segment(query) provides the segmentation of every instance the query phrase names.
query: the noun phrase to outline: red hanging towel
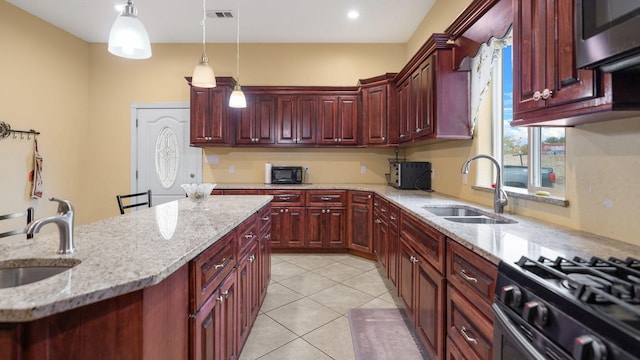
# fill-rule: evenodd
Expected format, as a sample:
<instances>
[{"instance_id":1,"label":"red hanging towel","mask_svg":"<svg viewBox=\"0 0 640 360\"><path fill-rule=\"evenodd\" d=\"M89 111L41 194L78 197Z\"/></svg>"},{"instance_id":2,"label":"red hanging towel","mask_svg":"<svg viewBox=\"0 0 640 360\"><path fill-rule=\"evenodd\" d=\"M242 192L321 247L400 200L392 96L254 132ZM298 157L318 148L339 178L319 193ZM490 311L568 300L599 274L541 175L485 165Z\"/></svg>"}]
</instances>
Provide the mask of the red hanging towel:
<instances>
[{"instance_id":1,"label":"red hanging towel","mask_svg":"<svg viewBox=\"0 0 640 360\"><path fill-rule=\"evenodd\" d=\"M38 199L42 197L43 193L42 165L43 159L41 155L39 154L37 141L38 140L34 139L34 162L33 169L30 174L30 181L32 182L32 186L31 197L34 199Z\"/></svg>"}]
</instances>

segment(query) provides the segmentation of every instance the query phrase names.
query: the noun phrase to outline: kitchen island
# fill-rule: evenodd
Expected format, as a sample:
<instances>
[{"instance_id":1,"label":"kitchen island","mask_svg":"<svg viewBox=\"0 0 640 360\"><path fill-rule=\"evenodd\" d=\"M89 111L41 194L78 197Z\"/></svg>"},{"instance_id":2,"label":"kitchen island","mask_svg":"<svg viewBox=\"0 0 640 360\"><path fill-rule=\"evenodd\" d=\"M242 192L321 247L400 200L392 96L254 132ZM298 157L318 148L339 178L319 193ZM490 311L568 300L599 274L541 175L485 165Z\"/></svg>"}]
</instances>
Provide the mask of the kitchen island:
<instances>
[{"instance_id":1,"label":"kitchen island","mask_svg":"<svg viewBox=\"0 0 640 360\"><path fill-rule=\"evenodd\" d=\"M269 208L270 196L211 196L205 204L206 210L196 210L193 203L186 199L155 206L151 208L81 226L75 227L76 252L68 255L56 255L58 233L39 234L28 241L23 235L4 239L0 246L0 262L5 268L20 264L56 266L74 262L80 263L65 272L34 283L0 290L0 350L3 359L87 358L104 359L136 359L185 358L196 351L191 333L198 332L196 315L207 315L199 308L203 294L213 295L219 275L235 279L235 269L241 249L237 244L236 229L250 222L251 229L258 228L257 213ZM222 260L215 257L218 253L226 255ZM221 261L215 267L210 261Z\"/></svg>"}]
</instances>

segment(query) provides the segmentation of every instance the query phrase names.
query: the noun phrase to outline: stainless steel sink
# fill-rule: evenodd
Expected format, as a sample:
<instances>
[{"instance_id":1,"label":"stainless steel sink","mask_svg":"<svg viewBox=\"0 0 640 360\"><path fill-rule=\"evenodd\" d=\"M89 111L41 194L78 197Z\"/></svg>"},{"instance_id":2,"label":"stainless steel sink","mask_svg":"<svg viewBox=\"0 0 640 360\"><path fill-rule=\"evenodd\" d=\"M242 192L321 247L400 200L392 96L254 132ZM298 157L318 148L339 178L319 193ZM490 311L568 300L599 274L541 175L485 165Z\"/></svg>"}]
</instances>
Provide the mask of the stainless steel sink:
<instances>
[{"instance_id":1,"label":"stainless steel sink","mask_svg":"<svg viewBox=\"0 0 640 360\"><path fill-rule=\"evenodd\" d=\"M484 216L480 216L478 217L444 217L446 220L454 222L472 224L512 224L517 222L513 220L504 218L495 218Z\"/></svg>"},{"instance_id":2,"label":"stainless steel sink","mask_svg":"<svg viewBox=\"0 0 640 360\"><path fill-rule=\"evenodd\" d=\"M479 211L468 207L460 206L446 206L437 207L425 206L424 208L428 211L436 215L441 216L478 216L483 215Z\"/></svg>"},{"instance_id":3,"label":"stainless steel sink","mask_svg":"<svg viewBox=\"0 0 640 360\"><path fill-rule=\"evenodd\" d=\"M71 259L64 259L64 261L44 261L33 259L27 259L15 261L6 261L0 264L0 288L8 288L15 287L32 283L46 279L69 270L81 262L79 260Z\"/></svg>"},{"instance_id":4,"label":"stainless steel sink","mask_svg":"<svg viewBox=\"0 0 640 360\"><path fill-rule=\"evenodd\" d=\"M442 217L446 220L454 222L470 224L512 224L518 222L493 213L488 212L462 205L444 205L442 206L423 206L424 209L434 214Z\"/></svg>"}]
</instances>

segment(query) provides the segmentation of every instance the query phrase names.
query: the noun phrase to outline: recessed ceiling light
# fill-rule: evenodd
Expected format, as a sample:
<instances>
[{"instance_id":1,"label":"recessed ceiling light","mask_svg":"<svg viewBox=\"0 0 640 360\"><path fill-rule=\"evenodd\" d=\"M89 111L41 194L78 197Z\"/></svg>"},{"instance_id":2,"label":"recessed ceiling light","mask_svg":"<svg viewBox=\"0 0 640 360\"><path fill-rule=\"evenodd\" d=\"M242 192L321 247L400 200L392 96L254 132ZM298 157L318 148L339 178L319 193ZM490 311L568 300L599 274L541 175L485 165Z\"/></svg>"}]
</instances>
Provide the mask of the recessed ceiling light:
<instances>
[{"instance_id":1,"label":"recessed ceiling light","mask_svg":"<svg viewBox=\"0 0 640 360\"><path fill-rule=\"evenodd\" d=\"M358 11L352 10L353 11L349 11L347 15L350 19L357 19L359 16L360 15Z\"/></svg>"}]
</instances>

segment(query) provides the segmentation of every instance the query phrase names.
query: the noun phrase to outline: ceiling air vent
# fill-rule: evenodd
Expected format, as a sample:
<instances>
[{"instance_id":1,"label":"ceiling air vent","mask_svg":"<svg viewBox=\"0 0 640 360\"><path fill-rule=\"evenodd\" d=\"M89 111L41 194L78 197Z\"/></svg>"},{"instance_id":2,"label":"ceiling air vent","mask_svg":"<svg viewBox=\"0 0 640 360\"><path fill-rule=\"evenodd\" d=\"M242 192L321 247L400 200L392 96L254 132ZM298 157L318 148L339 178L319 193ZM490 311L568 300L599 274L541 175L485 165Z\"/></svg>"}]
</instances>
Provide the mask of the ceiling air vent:
<instances>
[{"instance_id":1,"label":"ceiling air vent","mask_svg":"<svg viewBox=\"0 0 640 360\"><path fill-rule=\"evenodd\" d=\"M234 18L233 12L230 10L208 10L206 11L207 17L217 19L229 19Z\"/></svg>"}]
</instances>

